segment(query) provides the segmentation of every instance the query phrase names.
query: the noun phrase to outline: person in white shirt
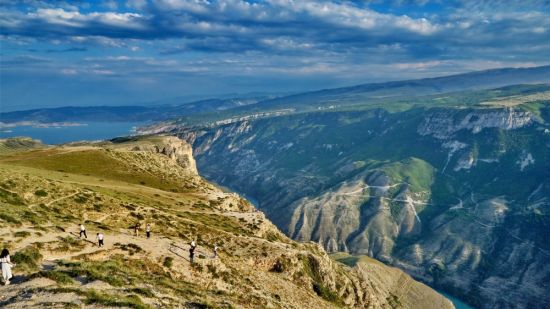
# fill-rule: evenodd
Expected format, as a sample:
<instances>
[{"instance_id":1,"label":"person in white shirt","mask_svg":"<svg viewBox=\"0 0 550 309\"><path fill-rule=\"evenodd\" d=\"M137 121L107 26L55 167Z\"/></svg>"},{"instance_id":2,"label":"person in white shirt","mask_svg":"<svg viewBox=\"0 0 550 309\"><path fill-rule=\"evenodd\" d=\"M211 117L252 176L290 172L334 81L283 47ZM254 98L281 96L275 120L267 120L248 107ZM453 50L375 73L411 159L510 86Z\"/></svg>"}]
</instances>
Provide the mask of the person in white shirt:
<instances>
[{"instance_id":1,"label":"person in white shirt","mask_svg":"<svg viewBox=\"0 0 550 309\"><path fill-rule=\"evenodd\" d=\"M149 240L151 232L151 227L150 223L147 223L146 228L146 236Z\"/></svg>"},{"instance_id":2,"label":"person in white shirt","mask_svg":"<svg viewBox=\"0 0 550 309\"><path fill-rule=\"evenodd\" d=\"M218 247L216 243L213 248L213 257L211 258L217 258L218 254Z\"/></svg>"},{"instance_id":3,"label":"person in white shirt","mask_svg":"<svg viewBox=\"0 0 550 309\"><path fill-rule=\"evenodd\" d=\"M104 246L104 235L101 233L97 233L96 237L98 241L98 246L100 247Z\"/></svg>"},{"instance_id":4,"label":"person in white shirt","mask_svg":"<svg viewBox=\"0 0 550 309\"><path fill-rule=\"evenodd\" d=\"M0 261L2 273L2 277L4 284L5 285L6 285L10 284L10 280L12 277L12 273L11 269L16 265L13 263L11 263L10 257L8 249L4 248L1 253L0 256Z\"/></svg>"},{"instance_id":5,"label":"person in white shirt","mask_svg":"<svg viewBox=\"0 0 550 309\"><path fill-rule=\"evenodd\" d=\"M86 230L83 224L80 224L80 232L79 237L81 238L83 234L87 240L87 237Z\"/></svg>"}]
</instances>

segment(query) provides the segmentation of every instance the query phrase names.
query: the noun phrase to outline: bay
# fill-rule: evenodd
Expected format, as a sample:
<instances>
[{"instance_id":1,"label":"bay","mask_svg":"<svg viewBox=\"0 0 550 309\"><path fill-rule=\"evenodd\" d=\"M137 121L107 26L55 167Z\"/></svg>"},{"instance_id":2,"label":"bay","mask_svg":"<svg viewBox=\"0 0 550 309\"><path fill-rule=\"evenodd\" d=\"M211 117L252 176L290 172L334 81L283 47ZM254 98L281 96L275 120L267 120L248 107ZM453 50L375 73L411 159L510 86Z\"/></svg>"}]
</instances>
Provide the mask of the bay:
<instances>
[{"instance_id":1,"label":"bay","mask_svg":"<svg viewBox=\"0 0 550 309\"><path fill-rule=\"evenodd\" d=\"M132 135L137 127L144 125L144 122L89 122L76 125L64 126L40 126L26 125L0 129L0 138L19 137L30 137L41 141L46 144L60 144L85 140L92 140L90 141L110 139L115 137Z\"/></svg>"}]
</instances>

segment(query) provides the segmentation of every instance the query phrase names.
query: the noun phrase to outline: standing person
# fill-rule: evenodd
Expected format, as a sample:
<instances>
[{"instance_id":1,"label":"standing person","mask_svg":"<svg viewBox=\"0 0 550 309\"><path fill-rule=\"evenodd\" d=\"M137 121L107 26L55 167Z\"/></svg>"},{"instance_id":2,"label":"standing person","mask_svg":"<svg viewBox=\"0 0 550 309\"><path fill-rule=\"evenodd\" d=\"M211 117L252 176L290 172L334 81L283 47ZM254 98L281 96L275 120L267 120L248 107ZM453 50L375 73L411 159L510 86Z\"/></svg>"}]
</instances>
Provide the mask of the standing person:
<instances>
[{"instance_id":1,"label":"standing person","mask_svg":"<svg viewBox=\"0 0 550 309\"><path fill-rule=\"evenodd\" d=\"M101 233L97 233L97 236L96 237L98 241L98 245L99 247L103 247L104 245L104 235Z\"/></svg>"},{"instance_id":2,"label":"standing person","mask_svg":"<svg viewBox=\"0 0 550 309\"><path fill-rule=\"evenodd\" d=\"M218 254L217 255L218 248L217 244L215 244L213 250L213 257L211 258L217 258Z\"/></svg>"},{"instance_id":3,"label":"standing person","mask_svg":"<svg viewBox=\"0 0 550 309\"><path fill-rule=\"evenodd\" d=\"M146 228L146 236L149 240L151 232L151 227L150 223L147 223Z\"/></svg>"},{"instance_id":4,"label":"standing person","mask_svg":"<svg viewBox=\"0 0 550 309\"><path fill-rule=\"evenodd\" d=\"M12 273L11 269L16 265L12 263L11 264L10 255L8 249L4 248L1 253L0 256L0 261L2 273L2 277L4 284L5 285L6 285L10 284L10 280L12 277Z\"/></svg>"},{"instance_id":5,"label":"standing person","mask_svg":"<svg viewBox=\"0 0 550 309\"><path fill-rule=\"evenodd\" d=\"M194 261L194 252L196 248L196 246L195 241L192 241L190 245L189 253L190 263L193 263Z\"/></svg>"},{"instance_id":6,"label":"standing person","mask_svg":"<svg viewBox=\"0 0 550 309\"><path fill-rule=\"evenodd\" d=\"M87 238L86 229L84 225L81 223L80 226L80 231L79 238L83 237L81 236L84 235L87 240Z\"/></svg>"},{"instance_id":7,"label":"standing person","mask_svg":"<svg viewBox=\"0 0 550 309\"><path fill-rule=\"evenodd\" d=\"M140 223L138 222L137 222L134 228L135 236L139 236Z\"/></svg>"}]
</instances>

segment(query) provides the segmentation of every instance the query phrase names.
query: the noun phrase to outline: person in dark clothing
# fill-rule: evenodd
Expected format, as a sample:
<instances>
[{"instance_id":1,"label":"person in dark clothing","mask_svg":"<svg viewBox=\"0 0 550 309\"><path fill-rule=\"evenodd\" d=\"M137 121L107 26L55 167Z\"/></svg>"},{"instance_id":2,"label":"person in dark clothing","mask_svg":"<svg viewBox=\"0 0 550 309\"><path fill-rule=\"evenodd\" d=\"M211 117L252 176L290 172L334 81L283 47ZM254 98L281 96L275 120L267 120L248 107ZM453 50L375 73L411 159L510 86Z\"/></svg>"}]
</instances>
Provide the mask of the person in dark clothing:
<instances>
[{"instance_id":1,"label":"person in dark clothing","mask_svg":"<svg viewBox=\"0 0 550 309\"><path fill-rule=\"evenodd\" d=\"M147 223L146 228L146 236L149 240L151 233L151 227L150 223Z\"/></svg>"},{"instance_id":2,"label":"person in dark clothing","mask_svg":"<svg viewBox=\"0 0 550 309\"><path fill-rule=\"evenodd\" d=\"M87 237L86 230L83 224L80 224L80 231L79 238L83 237L81 236L84 235L84 236L87 240Z\"/></svg>"},{"instance_id":3,"label":"person in dark clothing","mask_svg":"<svg viewBox=\"0 0 550 309\"><path fill-rule=\"evenodd\" d=\"M190 263L193 263L194 261L194 255L195 247L193 246L191 246L189 250L189 253Z\"/></svg>"}]
</instances>

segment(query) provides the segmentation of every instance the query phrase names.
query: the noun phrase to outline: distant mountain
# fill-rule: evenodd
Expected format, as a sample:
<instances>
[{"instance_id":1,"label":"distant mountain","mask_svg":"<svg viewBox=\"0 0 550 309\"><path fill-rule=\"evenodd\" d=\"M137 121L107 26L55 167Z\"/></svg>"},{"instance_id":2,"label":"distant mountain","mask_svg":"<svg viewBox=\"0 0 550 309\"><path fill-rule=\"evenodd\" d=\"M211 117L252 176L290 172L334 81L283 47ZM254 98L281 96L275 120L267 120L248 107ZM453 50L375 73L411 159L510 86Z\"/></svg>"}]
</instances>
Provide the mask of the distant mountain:
<instances>
[{"instance_id":1,"label":"distant mountain","mask_svg":"<svg viewBox=\"0 0 550 309\"><path fill-rule=\"evenodd\" d=\"M366 101L381 102L398 98L405 98L468 90L481 90L519 84L537 84L550 82L550 65L530 68L505 68L480 71L448 76L413 80L395 81L379 83L372 83L340 88L322 90L297 94L263 101L256 105L240 108L235 111L242 111L261 110L279 108L294 108L299 110L328 105L340 105L356 103L362 103Z\"/></svg>"},{"instance_id":2,"label":"distant mountain","mask_svg":"<svg viewBox=\"0 0 550 309\"><path fill-rule=\"evenodd\" d=\"M412 80L365 84L342 88L328 89L285 96L281 94L259 93L252 93L232 96L229 94L210 99L202 99L198 101L189 102L187 97L160 100L146 105L126 106L64 107L0 113L0 122L11 123L25 121L33 121L47 123L69 121L159 121L176 118L180 118L184 122L196 121L198 119L226 117L280 109L291 109L297 112L307 111L322 108L332 108L348 105L369 103L370 104L381 104L401 98L406 98L469 90L479 90L518 84L550 83L550 65L530 68L506 68L474 72L449 76ZM201 114L201 118L195 116Z\"/></svg>"},{"instance_id":3,"label":"distant mountain","mask_svg":"<svg viewBox=\"0 0 550 309\"><path fill-rule=\"evenodd\" d=\"M272 98L275 96L272 95L254 97L252 96L225 98L222 99L218 98L196 101L173 105L159 105L151 104L147 106L97 106L81 107L71 106L55 108L50 108L38 109L0 113L0 122L7 123L14 123L26 121L45 123L60 122L75 122L96 121L117 122L140 121L157 121L164 120L180 116L187 115L210 112L216 112L252 104L256 104L260 101ZM174 99L173 103L180 100Z\"/></svg>"}]
</instances>

